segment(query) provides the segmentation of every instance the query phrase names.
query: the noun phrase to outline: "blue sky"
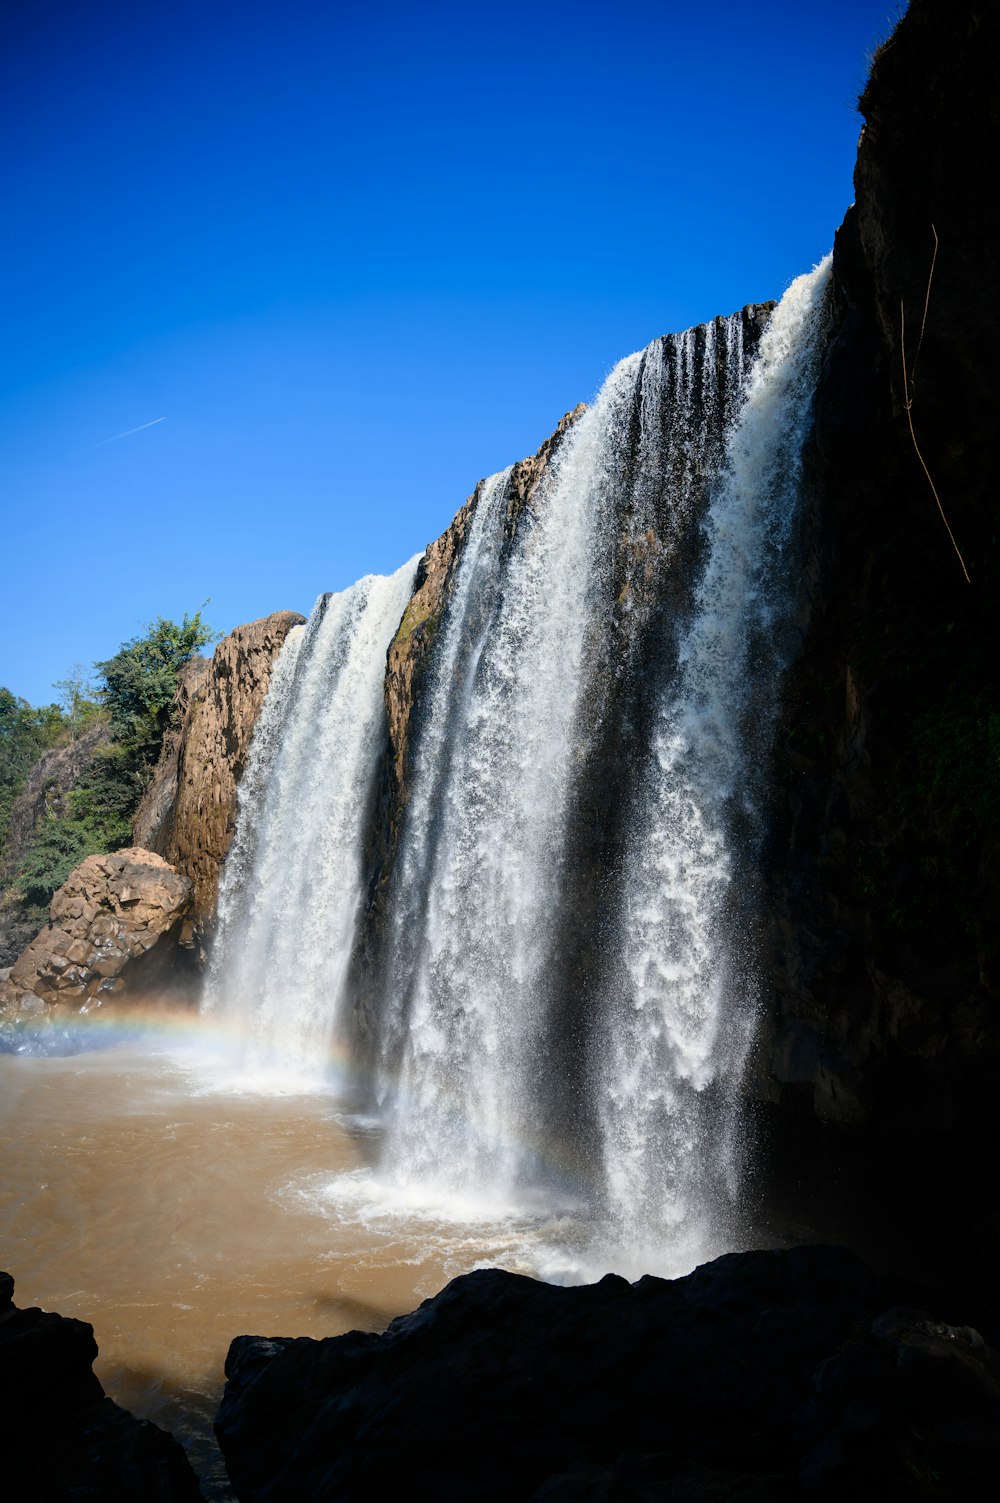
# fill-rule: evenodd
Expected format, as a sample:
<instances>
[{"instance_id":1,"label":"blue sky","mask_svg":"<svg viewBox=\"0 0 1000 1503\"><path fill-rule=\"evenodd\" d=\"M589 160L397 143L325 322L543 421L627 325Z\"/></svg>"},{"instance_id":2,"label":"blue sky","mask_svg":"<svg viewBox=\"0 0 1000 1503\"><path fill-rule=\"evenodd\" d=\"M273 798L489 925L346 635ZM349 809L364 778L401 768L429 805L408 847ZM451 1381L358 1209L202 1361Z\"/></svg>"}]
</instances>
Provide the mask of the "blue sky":
<instances>
[{"instance_id":1,"label":"blue sky","mask_svg":"<svg viewBox=\"0 0 1000 1503\"><path fill-rule=\"evenodd\" d=\"M500 6L157 0L7 0L0 22L0 183L0 503L3 507L0 683L39 703L74 662L105 658L156 614L179 616L212 597L206 616L221 631L281 607L308 610L318 593L397 566L442 531L478 478L537 448L565 410L590 397L616 360L658 335L775 295L825 253L848 204L866 60L900 13L888 0L800 0L769 4L519 3Z\"/></svg>"}]
</instances>

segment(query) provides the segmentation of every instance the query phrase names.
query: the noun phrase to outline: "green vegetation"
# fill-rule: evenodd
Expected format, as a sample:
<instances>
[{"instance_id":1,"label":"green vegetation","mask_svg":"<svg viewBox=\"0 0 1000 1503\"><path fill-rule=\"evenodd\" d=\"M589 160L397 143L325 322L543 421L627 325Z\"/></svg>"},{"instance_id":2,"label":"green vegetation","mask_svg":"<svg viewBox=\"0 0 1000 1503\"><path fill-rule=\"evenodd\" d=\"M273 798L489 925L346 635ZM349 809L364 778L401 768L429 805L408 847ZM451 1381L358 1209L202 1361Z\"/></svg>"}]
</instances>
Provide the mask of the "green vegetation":
<instances>
[{"instance_id":1,"label":"green vegetation","mask_svg":"<svg viewBox=\"0 0 1000 1503\"><path fill-rule=\"evenodd\" d=\"M57 704L36 708L12 694L10 690L0 687L0 850L6 842L11 806L23 786L27 774L42 752L59 741L63 728L63 716Z\"/></svg>"},{"instance_id":2,"label":"green vegetation","mask_svg":"<svg viewBox=\"0 0 1000 1503\"><path fill-rule=\"evenodd\" d=\"M95 665L97 684L80 664L58 685L61 703L38 710L0 689L0 851L6 842L10 808L35 760L49 747L73 742L98 721L107 726L108 740L99 746L68 795L53 798L12 878L15 894L41 923L52 895L77 863L90 854L120 848L130 843L133 817L152 774L173 715L178 671L193 655L216 638L199 611L179 623L158 616L143 634L124 644L114 656Z\"/></svg>"}]
</instances>

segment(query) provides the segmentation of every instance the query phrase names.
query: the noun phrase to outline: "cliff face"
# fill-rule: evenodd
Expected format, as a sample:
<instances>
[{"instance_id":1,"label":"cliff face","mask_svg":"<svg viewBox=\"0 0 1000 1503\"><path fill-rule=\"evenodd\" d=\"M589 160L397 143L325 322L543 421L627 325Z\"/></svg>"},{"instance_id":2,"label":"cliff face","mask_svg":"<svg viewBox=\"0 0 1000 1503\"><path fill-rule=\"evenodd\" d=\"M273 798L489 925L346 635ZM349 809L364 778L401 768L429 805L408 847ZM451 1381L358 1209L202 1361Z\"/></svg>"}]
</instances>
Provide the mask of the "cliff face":
<instances>
[{"instance_id":1,"label":"cliff face","mask_svg":"<svg viewBox=\"0 0 1000 1503\"><path fill-rule=\"evenodd\" d=\"M24 788L12 806L3 862L0 866L0 890L8 884L26 853L44 816L61 814L64 810L66 796L108 738L107 727L97 724L88 728L72 743L50 749L43 754L29 773ZM36 921L31 918L15 892L0 900L0 969L11 966L36 933Z\"/></svg>"},{"instance_id":2,"label":"cliff face","mask_svg":"<svg viewBox=\"0 0 1000 1503\"><path fill-rule=\"evenodd\" d=\"M210 934L214 921L219 874L232 838L235 822L237 788L245 770L252 734L264 701L273 665L289 631L305 620L297 612L281 611L235 630L220 642L210 662L198 660L188 665L178 691L178 726L167 741L152 783L137 814L134 829L135 843L158 853L194 883L194 894L186 940L199 948Z\"/></svg>"},{"instance_id":3,"label":"cliff face","mask_svg":"<svg viewBox=\"0 0 1000 1503\"><path fill-rule=\"evenodd\" d=\"M1000 708L996 519L998 378L994 358L1000 315L996 178L998 155L1000 16L989 6L914 0L892 38L879 50L860 106L865 119L855 176L856 200L836 238L834 270L840 319L817 393L809 469L822 521L817 543L818 586L803 655L790 676L777 750L775 830L769 857L769 946L774 1009L760 1063L760 1090L788 1116L865 1130L866 1140L950 1142L959 1166L969 1143L988 1155L997 1137L995 1102L1000 1080L1000 977L996 921L1000 892Z\"/></svg>"}]
</instances>

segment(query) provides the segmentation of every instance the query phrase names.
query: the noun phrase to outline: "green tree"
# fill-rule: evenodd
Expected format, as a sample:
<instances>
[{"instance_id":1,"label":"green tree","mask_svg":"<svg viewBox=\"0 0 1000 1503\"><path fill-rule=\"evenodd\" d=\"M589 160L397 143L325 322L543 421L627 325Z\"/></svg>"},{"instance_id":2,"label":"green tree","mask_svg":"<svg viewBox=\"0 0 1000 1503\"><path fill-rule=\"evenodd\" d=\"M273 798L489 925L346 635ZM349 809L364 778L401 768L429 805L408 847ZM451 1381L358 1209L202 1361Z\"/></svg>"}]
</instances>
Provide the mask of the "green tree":
<instances>
[{"instance_id":1,"label":"green tree","mask_svg":"<svg viewBox=\"0 0 1000 1503\"><path fill-rule=\"evenodd\" d=\"M53 686L58 692L65 722L69 730L71 740L75 742L83 732L101 712L101 706L95 694L91 671L84 664L75 663L66 678L56 682Z\"/></svg>"},{"instance_id":2,"label":"green tree","mask_svg":"<svg viewBox=\"0 0 1000 1503\"><path fill-rule=\"evenodd\" d=\"M126 750L138 776L148 775L157 758L170 723L179 670L199 649L214 640L216 635L202 619L200 609L190 618L186 613L181 624L159 616L149 624L145 635L125 643L113 657L95 665L103 683L97 694L107 712L113 741Z\"/></svg>"}]
</instances>

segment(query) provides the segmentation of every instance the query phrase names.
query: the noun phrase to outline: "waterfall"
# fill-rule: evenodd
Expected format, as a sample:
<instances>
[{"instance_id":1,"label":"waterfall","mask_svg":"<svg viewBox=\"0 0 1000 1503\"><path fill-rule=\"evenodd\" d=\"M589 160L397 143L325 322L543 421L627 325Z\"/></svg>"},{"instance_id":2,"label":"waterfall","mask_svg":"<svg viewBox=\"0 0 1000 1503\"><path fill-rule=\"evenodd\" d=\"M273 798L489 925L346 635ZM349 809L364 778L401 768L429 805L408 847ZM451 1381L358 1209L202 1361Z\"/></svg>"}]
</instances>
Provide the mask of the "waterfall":
<instances>
[{"instance_id":1,"label":"waterfall","mask_svg":"<svg viewBox=\"0 0 1000 1503\"><path fill-rule=\"evenodd\" d=\"M591 621L600 609L597 562L613 522L618 459L633 402L640 357L632 356L611 375L596 406L580 418L557 453L530 508L519 516L511 546L505 547L506 475L494 477L481 492L434 670L428 733L417 748L412 798L393 886L394 928L389 992L397 1017L389 1038L396 1054L387 1103L390 1121L389 1166L398 1179L433 1180L454 1188L499 1196L535 1178L535 1044L548 990L553 926L563 879L566 815L575 765L577 721Z\"/></svg>"},{"instance_id":2,"label":"waterfall","mask_svg":"<svg viewBox=\"0 0 1000 1503\"><path fill-rule=\"evenodd\" d=\"M623 1267L683 1268L725 1245L742 1167L737 1094L756 1019L752 892L762 814L760 766L768 754L781 671L794 648L801 459L824 332L828 262L794 283L774 311L759 307L656 341L612 370L594 404L566 429L531 491L508 469L477 486L443 612L415 689L406 809L365 953L374 957L374 1082L385 1125L379 1182L393 1193L498 1208L573 1203L589 1218L593 1255ZM224 874L207 1009L245 1028L252 1064L323 1077L346 991L366 873L363 864L376 764L386 745L382 688L386 651L409 598L415 562L388 579L371 578L319 602L304 632L291 634L276 667L241 792L236 838Z\"/></svg>"},{"instance_id":3,"label":"waterfall","mask_svg":"<svg viewBox=\"0 0 1000 1503\"><path fill-rule=\"evenodd\" d=\"M254 737L248 767L240 788L236 830L221 882L218 931L202 1012L235 1026L245 1038L248 1066L265 1076L322 1082L327 1076L365 881L363 841L370 810L371 785L385 734L383 687L387 650L411 594L416 558L389 577L368 576L342 593L321 596L304 628L294 630L281 650Z\"/></svg>"},{"instance_id":4,"label":"waterfall","mask_svg":"<svg viewBox=\"0 0 1000 1503\"><path fill-rule=\"evenodd\" d=\"M469 1195L501 1199L562 1177L542 1125L553 1093L550 1025L561 987L561 945L571 884L581 778L602 707L599 693L621 598L638 619L648 564L662 575L698 517L690 495L702 483L745 373L741 316L656 343L621 362L558 449L529 508L512 520L507 471L482 485L431 672L401 847L392 885L392 952L387 990L383 1094L389 1129L385 1168L397 1182L433 1183Z\"/></svg>"},{"instance_id":5,"label":"waterfall","mask_svg":"<svg viewBox=\"0 0 1000 1503\"><path fill-rule=\"evenodd\" d=\"M738 1191L741 1170L736 1088L754 1030L755 992L753 946L741 936L735 880L746 884L760 826L759 760L767 755L796 600L796 560L792 552L802 455L823 339L823 310L830 258L812 273L795 280L774 313L762 339L738 420L727 436L725 464L714 490L706 523L708 558L679 647L676 669L660 695L652 754L635 803L622 895L615 986L604 1010L594 1065L603 1134L606 1199L614 1243L642 1267L655 1247L686 1245L699 1257L725 1241L725 1213Z\"/></svg>"},{"instance_id":6,"label":"waterfall","mask_svg":"<svg viewBox=\"0 0 1000 1503\"><path fill-rule=\"evenodd\" d=\"M590 1173L572 1178L599 1210L608 1240L620 1249L697 1243L719 1232L711 1213L735 1191L740 1163L732 1100L753 1027L753 957L739 941L732 890L755 822L754 757L765 752L785 646L782 618L795 607L790 555L800 464L821 342L826 265L794 284L772 316L755 353L744 348L744 314L661 340L621 363L560 447L527 513L512 521L507 472L482 486L425 691L426 714L392 892L393 927L382 1065L388 1137L384 1169L398 1183L428 1183L496 1201L559 1183L560 1132L550 1130L552 1099L564 1095L573 1119L562 1140L589 1140ZM615 893L584 893L578 868L614 863ZM567 1095L566 1073L585 1082ZM581 931L600 931L597 948Z\"/></svg>"}]
</instances>

